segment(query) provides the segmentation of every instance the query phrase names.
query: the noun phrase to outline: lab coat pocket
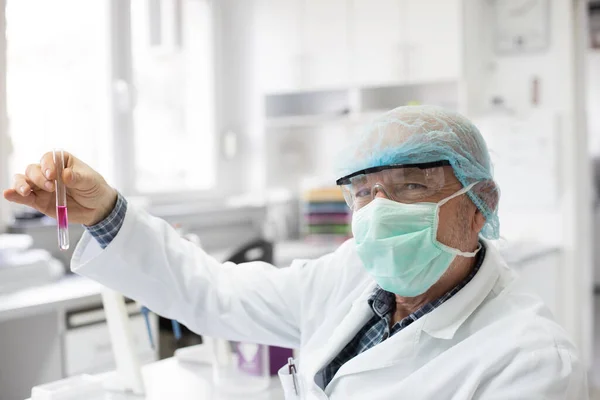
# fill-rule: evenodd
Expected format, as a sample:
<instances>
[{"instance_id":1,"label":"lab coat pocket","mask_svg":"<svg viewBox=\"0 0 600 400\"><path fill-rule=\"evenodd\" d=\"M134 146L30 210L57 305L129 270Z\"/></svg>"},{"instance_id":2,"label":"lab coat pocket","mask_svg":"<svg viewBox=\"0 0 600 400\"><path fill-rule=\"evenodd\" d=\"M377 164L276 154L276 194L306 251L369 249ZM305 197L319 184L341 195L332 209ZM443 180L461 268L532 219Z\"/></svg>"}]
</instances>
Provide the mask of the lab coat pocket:
<instances>
[{"instance_id":1,"label":"lab coat pocket","mask_svg":"<svg viewBox=\"0 0 600 400\"><path fill-rule=\"evenodd\" d=\"M301 399L300 382L299 377L297 373L290 373L289 367L290 366L286 365L279 369L278 373L284 392L285 400L290 400Z\"/></svg>"}]
</instances>

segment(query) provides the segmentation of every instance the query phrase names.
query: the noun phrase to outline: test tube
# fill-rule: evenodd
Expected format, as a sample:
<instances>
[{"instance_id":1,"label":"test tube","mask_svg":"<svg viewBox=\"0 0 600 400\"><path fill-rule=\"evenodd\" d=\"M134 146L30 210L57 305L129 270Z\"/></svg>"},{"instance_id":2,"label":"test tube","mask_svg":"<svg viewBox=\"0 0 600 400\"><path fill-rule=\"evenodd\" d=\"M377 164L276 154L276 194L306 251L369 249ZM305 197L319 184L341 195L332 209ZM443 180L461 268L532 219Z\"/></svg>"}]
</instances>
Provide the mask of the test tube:
<instances>
[{"instance_id":1,"label":"test tube","mask_svg":"<svg viewBox=\"0 0 600 400\"><path fill-rule=\"evenodd\" d=\"M56 203L57 227L59 249L64 251L70 248L68 227L67 204L66 188L64 184L62 176L65 165L64 152L62 149L53 149L53 157L56 168L56 179L55 183Z\"/></svg>"}]
</instances>

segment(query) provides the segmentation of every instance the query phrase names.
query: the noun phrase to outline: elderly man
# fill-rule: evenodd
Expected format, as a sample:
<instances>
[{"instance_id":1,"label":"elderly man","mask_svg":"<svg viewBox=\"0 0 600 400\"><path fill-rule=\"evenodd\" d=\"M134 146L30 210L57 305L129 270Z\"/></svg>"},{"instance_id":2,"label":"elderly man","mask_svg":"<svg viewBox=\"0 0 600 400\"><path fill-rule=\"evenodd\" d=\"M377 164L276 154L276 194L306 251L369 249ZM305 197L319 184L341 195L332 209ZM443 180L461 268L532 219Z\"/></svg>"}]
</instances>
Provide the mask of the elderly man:
<instances>
[{"instance_id":1,"label":"elderly man","mask_svg":"<svg viewBox=\"0 0 600 400\"><path fill-rule=\"evenodd\" d=\"M500 194L492 176L487 148L478 130L465 118L437 107L399 107L383 115L346 149L339 184L353 213L352 228L354 237L333 253L316 260L298 263L282 270L258 261L241 267L219 263L199 248L182 239L167 223L132 206L94 171L70 154L63 176L69 191L69 212L72 220L86 225L87 231L77 247L72 262L72 271L96 280L143 303L164 316L179 320L199 334L300 349L296 378L289 377L287 368L280 371L287 399L587 399L585 370L572 343L539 299L523 288L520 279L508 268L489 239L497 239L500 230L496 211ZM28 205L54 217L54 163L48 154L16 179L14 187L3 194L8 200Z\"/></svg>"}]
</instances>

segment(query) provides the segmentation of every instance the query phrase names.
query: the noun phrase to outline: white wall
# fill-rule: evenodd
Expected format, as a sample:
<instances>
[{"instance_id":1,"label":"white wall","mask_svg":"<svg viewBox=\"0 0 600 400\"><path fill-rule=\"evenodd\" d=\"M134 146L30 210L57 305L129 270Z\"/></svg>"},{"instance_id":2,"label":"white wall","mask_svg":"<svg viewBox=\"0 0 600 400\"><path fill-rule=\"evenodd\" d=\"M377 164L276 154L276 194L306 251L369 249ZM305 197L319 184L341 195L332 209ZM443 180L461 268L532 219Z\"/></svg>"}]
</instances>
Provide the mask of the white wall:
<instances>
[{"instance_id":1,"label":"white wall","mask_svg":"<svg viewBox=\"0 0 600 400\"><path fill-rule=\"evenodd\" d=\"M8 158L11 151L10 141L7 130L6 97L6 62L5 9L5 0L0 0L0 189L4 189L10 186L10 178L8 175ZM10 212L8 204L5 200L0 199L0 232L4 232L6 226L10 217Z\"/></svg>"},{"instance_id":2,"label":"white wall","mask_svg":"<svg viewBox=\"0 0 600 400\"><path fill-rule=\"evenodd\" d=\"M528 117L537 110L531 102L531 84L533 77L540 80L540 102L538 107L557 118L558 137L554 139L557 152L556 168L549 171L556 183L558 200L555 209L536 210L530 209L520 215L517 209L507 210L517 216L512 218L513 230L530 229L534 237L553 236L562 249L562 262L555 278L560 284L560 292L555 294L560 298L562 307L557 318L571 334L589 365L591 355L592 289L591 221L590 172L584 110L583 73L584 59L580 58L584 45L584 14L587 6L585 0L550 0L550 46L548 50L539 54L500 56L493 53L492 2L481 0L465 0L465 10L469 22L478 28L470 27L466 38L467 114L472 117L482 115L489 107L492 97L501 96L509 108L515 111L519 118ZM530 171L523 170L521 180L537 184ZM531 148L531 157L538 155L539 149ZM501 215L501 224L507 220ZM502 210L502 197L499 204ZM550 279L546 276L539 279Z\"/></svg>"},{"instance_id":3,"label":"white wall","mask_svg":"<svg viewBox=\"0 0 600 400\"><path fill-rule=\"evenodd\" d=\"M600 156L600 49L592 49L588 51L587 58L587 111L589 135L589 145L590 153L597 156Z\"/></svg>"}]
</instances>

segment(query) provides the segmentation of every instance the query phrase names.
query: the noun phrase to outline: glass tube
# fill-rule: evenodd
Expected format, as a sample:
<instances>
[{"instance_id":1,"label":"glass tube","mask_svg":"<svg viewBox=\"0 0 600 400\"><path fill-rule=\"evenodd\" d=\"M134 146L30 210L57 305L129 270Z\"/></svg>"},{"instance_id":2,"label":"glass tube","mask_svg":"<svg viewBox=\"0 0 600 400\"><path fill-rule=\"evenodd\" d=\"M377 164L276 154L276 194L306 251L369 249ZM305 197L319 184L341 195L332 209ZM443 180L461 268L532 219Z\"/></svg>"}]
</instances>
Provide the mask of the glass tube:
<instances>
[{"instance_id":1,"label":"glass tube","mask_svg":"<svg viewBox=\"0 0 600 400\"><path fill-rule=\"evenodd\" d=\"M54 149L53 153L54 161L56 168L56 179L55 183L56 203L57 227L59 249L63 251L69 249L68 215L67 214L67 203L66 188L64 184L62 175L65 166L64 153L63 149Z\"/></svg>"}]
</instances>

